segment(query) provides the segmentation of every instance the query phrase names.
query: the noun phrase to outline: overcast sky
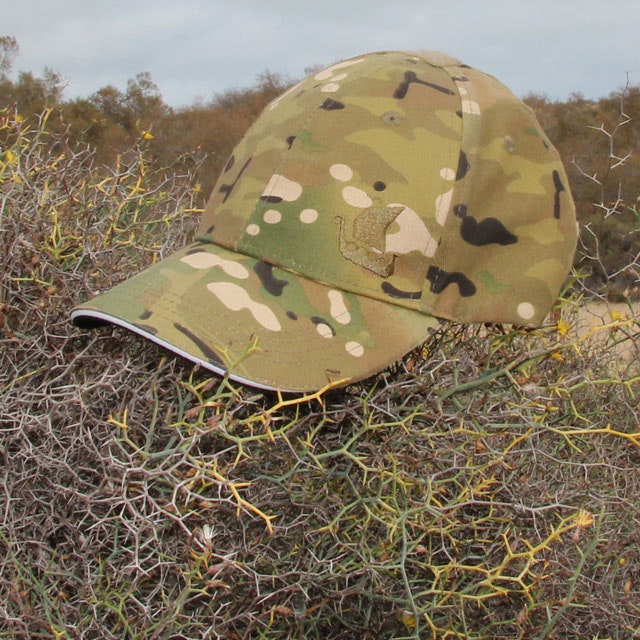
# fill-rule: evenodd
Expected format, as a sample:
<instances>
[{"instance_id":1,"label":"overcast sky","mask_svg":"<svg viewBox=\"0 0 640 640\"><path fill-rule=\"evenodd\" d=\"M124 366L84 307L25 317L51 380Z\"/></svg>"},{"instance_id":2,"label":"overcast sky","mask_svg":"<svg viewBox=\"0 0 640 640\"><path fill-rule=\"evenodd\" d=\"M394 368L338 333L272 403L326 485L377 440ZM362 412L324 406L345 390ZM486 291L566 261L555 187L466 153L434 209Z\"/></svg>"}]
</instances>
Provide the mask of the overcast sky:
<instances>
[{"instance_id":1,"label":"overcast sky","mask_svg":"<svg viewBox=\"0 0 640 640\"><path fill-rule=\"evenodd\" d=\"M633 85L640 84L640 0L151 0L0 0L1 14L0 35L16 36L21 52L14 62L14 72L25 70L40 76L46 66L61 74L68 84L64 98L84 97L109 84L124 90L127 80L140 72L150 72L166 103L176 107L190 105L198 99L208 100L227 89L253 87L260 72L269 71L297 80L305 76L305 69L369 51L396 49L424 49L444 51L499 78L521 97L530 92L543 93L553 99L564 99L574 91L593 99L604 96L622 87L628 78Z\"/></svg>"}]
</instances>

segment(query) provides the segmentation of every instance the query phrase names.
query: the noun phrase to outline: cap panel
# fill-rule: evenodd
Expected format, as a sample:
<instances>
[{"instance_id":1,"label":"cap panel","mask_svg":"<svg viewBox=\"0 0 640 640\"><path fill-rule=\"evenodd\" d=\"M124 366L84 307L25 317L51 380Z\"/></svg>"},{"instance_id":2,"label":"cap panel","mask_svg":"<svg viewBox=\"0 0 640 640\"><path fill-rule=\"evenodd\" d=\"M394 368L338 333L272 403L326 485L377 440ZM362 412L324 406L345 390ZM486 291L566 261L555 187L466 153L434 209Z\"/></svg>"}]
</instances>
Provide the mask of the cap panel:
<instances>
[{"instance_id":1,"label":"cap panel","mask_svg":"<svg viewBox=\"0 0 640 640\"><path fill-rule=\"evenodd\" d=\"M448 73L406 53L387 53L364 56L323 71L301 83L271 104L234 153L234 167L247 167L229 194L230 178L224 176L214 191L202 227L216 227L212 234L200 236L311 278L346 290L416 309L430 260L436 250L442 228L437 214L440 200L453 184L458 163L461 128L457 90ZM226 228L228 216L233 218L233 235ZM243 223L245 233L237 238Z\"/></svg>"},{"instance_id":2,"label":"cap panel","mask_svg":"<svg viewBox=\"0 0 640 640\"><path fill-rule=\"evenodd\" d=\"M462 157L455 188L451 196L441 243L428 273L422 299L422 308L425 312L460 321L504 322L525 325L538 325L550 309L570 268L577 240L575 213L566 175L558 156L539 126L530 109L494 78L469 68L449 68L461 94L463 126Z\"/></svg>"},{"instance_id":3,"label":"cap panel","mask_svg":"<svg viewBox=\"0 0 640 640\"><path fill-rule=\"evenodd\" d=\"M294 87L272 102L250 128L231 154L213 190L202 217L196 237L205 241L211 241L231 249L236 249L246 230L255 211L263 203L261 199L282 157L290 147L292 140L288 132L301 130L316 105L316 100L309 101L310 95Z\"/></svg>"}]
</instances>

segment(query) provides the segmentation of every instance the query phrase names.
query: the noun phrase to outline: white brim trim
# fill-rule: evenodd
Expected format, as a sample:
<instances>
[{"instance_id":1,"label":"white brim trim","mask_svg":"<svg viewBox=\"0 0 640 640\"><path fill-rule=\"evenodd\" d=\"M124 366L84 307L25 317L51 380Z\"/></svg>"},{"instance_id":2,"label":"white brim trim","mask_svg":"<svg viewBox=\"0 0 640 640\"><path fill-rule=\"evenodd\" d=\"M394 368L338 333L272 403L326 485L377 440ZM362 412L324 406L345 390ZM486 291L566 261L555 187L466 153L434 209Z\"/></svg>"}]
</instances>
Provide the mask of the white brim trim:
<instances>
[{"instance_id":1,"label":"white brim trim","mask_svg":"<svg viewBox=\"0 0 640 640\"><path fill-rule=\"evenodd\" d=\"M125 321L121 319L99 311L80 309L76 309L71 312L70 316L72 321L78 318L92 318L100 321L105 324L114 324L126 329L139 335L145 339L149 340L177 355L182 357L189 361L199 365L221 376L227 376L236 382L255 388L271 391L278 391L288 393L302 393L299 391L291 391L270 386L251 380L242 377L228 371L181 349L157 336L149 332L145 331L138 326Z\"/></svg>"}]
</instances>

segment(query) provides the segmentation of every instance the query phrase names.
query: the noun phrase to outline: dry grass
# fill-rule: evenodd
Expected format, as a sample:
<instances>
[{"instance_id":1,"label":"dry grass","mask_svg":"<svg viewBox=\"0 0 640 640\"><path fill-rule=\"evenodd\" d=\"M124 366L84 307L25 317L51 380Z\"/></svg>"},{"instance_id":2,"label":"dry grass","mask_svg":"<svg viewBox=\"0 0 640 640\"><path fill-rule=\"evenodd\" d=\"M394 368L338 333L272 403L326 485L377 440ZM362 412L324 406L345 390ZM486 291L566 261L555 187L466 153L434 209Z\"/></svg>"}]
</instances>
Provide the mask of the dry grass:
<instances>
[{"instance_id":1,"label":"dry grass","mask_svg":"<svg viewBox=\"0 0 640 640\"><path fill-rule=\"evenodd\" d=\"M25 126L13 113L2 113L0 123L0 427L0 638L297 638L360 639L441 638L640 638L640 533L639 320L624 312L584 333L577 330L582 303L573 296L558 306L555 323L533 332L447 326L395 368L349 389L287 399L242 388L208 375L117 328L82 334L69 326L70 306L178 247L192 231L195 217L189 179L148 166L143 148L135 149L112 171L96 172L91 155ZM619 346L632 348L635 357L620 361Z\"/></svg>"}]
</instances>

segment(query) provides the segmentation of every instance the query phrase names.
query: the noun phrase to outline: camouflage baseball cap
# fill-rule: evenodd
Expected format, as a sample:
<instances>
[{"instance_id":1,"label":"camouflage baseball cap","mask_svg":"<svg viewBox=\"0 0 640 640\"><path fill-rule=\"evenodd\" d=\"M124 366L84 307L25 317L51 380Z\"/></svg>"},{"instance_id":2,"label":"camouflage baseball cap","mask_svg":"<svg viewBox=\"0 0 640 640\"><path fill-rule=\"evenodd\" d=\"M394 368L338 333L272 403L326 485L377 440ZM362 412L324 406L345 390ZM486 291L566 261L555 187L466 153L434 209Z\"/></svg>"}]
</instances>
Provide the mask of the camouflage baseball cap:
<instances>
[{"instance_id":1,"label":"camouflage baseball cap","mask_svg":"<svg viewBox=\"0 0 640 640\"><path fill-rule=\"evenodd\" d=\"M441 320L538 326L549 311L570 269L577 236L575 213L566 176L558 156L530 110L496 79L437 52L378 52L347 59L310 76L270 103L234 150L213 190L193 244L72 311L73 322L82 327L108 322L121 325L209 369L256 387L305 392L365 378L387 367L424 341Z\"/></svg>"}]
</instances>

